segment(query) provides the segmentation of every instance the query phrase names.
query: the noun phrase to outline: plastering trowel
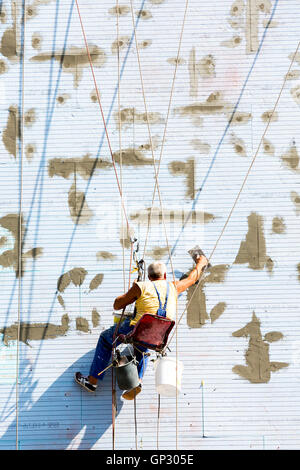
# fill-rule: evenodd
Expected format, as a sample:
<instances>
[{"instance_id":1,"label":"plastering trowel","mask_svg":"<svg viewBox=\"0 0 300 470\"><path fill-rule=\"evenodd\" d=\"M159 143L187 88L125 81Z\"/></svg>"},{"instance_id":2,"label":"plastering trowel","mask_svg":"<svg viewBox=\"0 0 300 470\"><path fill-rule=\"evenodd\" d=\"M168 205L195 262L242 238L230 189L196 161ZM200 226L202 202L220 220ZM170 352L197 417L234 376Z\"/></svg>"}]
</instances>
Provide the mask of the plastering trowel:
<instances>
[{"instance_id":1,"label":"plastering trowel","mask_svg":"<svg viewBox=\"0 0 300 470\"><path fill-rule=\"evenodd\" d=\"M201 256L206 256L199 246L197 244L195 247L188 251L188 252L192 258L195 263L197 263L198 258ZM203 269L207 269L211 267L211 265L209 262L208 265Z\"/></svg>"}]
</instances>

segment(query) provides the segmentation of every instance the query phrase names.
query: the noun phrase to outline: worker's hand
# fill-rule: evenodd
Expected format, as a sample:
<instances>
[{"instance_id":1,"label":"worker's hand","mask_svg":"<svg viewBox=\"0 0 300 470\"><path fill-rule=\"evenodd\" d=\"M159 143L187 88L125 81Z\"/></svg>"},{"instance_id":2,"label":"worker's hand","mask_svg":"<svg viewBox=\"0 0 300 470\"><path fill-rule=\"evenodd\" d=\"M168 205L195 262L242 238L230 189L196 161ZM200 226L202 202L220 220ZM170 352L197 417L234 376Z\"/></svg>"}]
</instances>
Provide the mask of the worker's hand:
<instances>
[{"instance_id":1,"label":"worker's hand","mask_svg":"<svg viewBox=\"0 0 300 470\"><path fill-rule=\"evenodd\" d=\"M201 267L206 266L208 263L208 259L203 255L202 255L197 258L196 263L197 266L201 265Z\"/></svg>"}]
</instances>

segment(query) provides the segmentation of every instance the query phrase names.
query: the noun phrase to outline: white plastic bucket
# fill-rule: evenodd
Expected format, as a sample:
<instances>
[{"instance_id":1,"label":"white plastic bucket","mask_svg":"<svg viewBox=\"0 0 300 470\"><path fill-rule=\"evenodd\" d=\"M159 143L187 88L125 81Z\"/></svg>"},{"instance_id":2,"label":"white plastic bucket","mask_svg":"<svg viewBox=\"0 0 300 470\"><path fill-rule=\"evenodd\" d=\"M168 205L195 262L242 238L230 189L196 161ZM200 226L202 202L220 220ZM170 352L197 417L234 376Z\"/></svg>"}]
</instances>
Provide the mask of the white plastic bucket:
<instances>
[{"instance_id":1,"label":"white plastic bucket","mask_svg":"<svg viewBox=\"0 0 300 470\"><path fill-rule=\"evenodd\" d=\"M177 373L176 370L176 359L167 357L160 357L155 363L155 382L157 393L163 396L170 397L175 397L178 392L179 394L181 387L181 381L183 368L183 364L181 361L177 361ZM176 374L177 376L177 382L176 379Z\"/></svg>"}]
</instances>

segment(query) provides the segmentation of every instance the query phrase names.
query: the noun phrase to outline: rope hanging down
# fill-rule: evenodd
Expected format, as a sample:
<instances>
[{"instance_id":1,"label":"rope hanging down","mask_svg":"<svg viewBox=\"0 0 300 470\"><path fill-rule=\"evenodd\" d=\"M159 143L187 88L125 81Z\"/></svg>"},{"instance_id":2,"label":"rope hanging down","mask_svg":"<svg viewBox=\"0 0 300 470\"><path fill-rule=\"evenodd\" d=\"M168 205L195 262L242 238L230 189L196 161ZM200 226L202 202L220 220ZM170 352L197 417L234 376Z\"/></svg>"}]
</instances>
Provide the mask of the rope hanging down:
<instances>
[{"instance_id":1,"label":"rope hanging down","mask_svg":"<svg viewBox=\"0 0 300 470\"><path fill-rule=\"evenodd\" d=\"M275 112L282 94L285 85L287 80L288 75L292 67L300 47L300 41L299 41L296 49L285 77L277 98L272 112L270 115L265 129L260 140L258 147L248 169L243 181L240 189L236 197L232 207L227 218L219 236L207 261L210 262L223 235L238 201L243 190L248 177L257 157L259 151ZM198 283L190 299L180 317L179 321L176 325L175 330L168 343L167 347L171 342L182 318L184 314L187 310L196 292L199 287L200 283ZM202 279L204 273L203 271L198 281Z\"/></svg>"}]
</instances>

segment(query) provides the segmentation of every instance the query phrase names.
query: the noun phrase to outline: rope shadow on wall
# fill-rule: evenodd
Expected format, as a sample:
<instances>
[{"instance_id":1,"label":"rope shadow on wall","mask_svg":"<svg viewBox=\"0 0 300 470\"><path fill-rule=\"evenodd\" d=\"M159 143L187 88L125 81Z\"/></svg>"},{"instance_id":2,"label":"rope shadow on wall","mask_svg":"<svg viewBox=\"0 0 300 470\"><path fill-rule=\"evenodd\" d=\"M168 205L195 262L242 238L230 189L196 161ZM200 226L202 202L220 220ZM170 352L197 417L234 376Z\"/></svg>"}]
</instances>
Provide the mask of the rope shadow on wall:
<instances>
[{"instance_id":1,"label":"rope shadow on wall","mask_svg":"<svg viewBox=\"0 0 300 470\"><path fill-rule=\"evenodd\" d=\"M34 401L34 392L39 382L32 380L32 366L27 359L22 362L20 369L20 382L22 397L22 407L19 412L20 421L19 444L19 449L35 449L37 442L39 449L48 449L51 442L51 449L63 450L68 449L87 450L92 448L103 435L111 425L111 376L109 371L103 382L100 391L90 394L78 388L73 379L75 371L86 367L91 363L94 351L92 350L80 358L68 367L36 401ZM15 446L16 421L14 420L1 437L1 443L7 448ZM122 390L117 390L117 414L121 411L123 404L120 398ZM54 416L50 405L55 397L55 407L60 410L59 416ZM75 441L74 446L70 443L78 436L79 444ZM35 419L31 420L34 415Z\"/></svg>"}]
</instances>

